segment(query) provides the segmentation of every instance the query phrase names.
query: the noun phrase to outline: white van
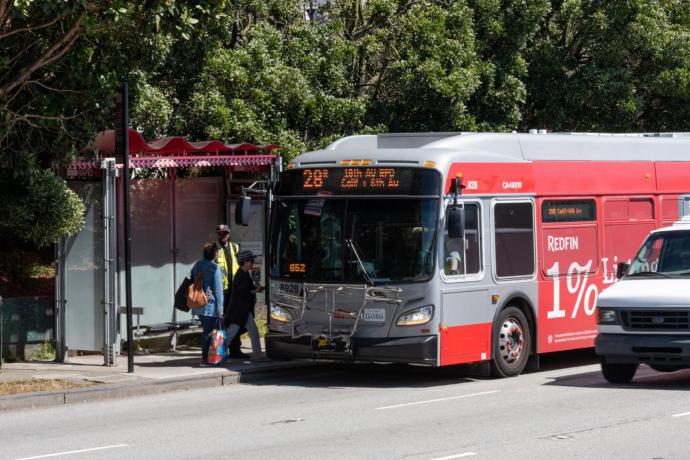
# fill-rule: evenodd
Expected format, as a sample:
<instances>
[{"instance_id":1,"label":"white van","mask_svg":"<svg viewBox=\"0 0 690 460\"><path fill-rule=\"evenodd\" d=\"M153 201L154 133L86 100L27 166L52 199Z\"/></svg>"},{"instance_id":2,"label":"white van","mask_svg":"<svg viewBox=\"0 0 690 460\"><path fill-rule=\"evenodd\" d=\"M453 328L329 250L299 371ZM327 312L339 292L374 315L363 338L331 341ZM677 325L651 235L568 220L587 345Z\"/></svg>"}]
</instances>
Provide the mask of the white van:
<instances>
[{"instance_id":1,"label":"white van","mask_svg":"<svg viewBox=\"0 0 690 460\"><path fill-rule=\"evenodd\" d=\"M611 383L626 383L631 381L640 363L645 363L657 371L670 372L690 366L690 216L686 216L672 226L652 231L630 263L619 263L617 273L619 281L601 293L597 302L597 321L598 335L595 342L596 353L601 356L601 366L604 377Z\"/></svg>"}]
</instances>

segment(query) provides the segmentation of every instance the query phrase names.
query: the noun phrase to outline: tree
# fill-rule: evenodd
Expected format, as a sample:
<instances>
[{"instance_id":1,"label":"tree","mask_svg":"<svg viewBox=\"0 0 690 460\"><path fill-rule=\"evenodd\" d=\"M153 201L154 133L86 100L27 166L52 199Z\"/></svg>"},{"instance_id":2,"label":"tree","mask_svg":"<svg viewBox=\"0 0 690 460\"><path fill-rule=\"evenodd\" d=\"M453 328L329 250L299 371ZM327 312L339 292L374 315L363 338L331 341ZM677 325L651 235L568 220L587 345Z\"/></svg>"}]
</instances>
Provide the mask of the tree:
<instances>
[{"instance_id":1,"label":"tree","mask_svg":"<svg viewBox=\"0 0 690 460\"><path fill-rule=\"evenodd\" d=\"M39 217L32 213L32 206L46 200L64 200L54 202L55 208L79 214L81 208L75 205L63 182L54 182L45 188L46 178L42 171L56 162L62 164L72 159L96 132L112 127L114 89L123 78L144 72L164 58L175 34L183 41L198 21L194 16L214 15L214 5L222 6L222 1L199 1L194 9L182 1L107 1L0 0L0 46L4 52L0 56L0 185L5 203L22 203L26 205L21 218ZM81 220L77 214L45 213L42 217L42 225L31 224L35 232L16 232L6 225L0 226L0 233L18 235L36 244L45 244L47 238L54 238L53 229L75 231L74 223ZM12 219L19 228L23 228L18 220ZM152 92L149 99L154 99L157 94Z\"/></svg>"},{"instance_id":2,"label":"tree","mask_svg":"<svg viewBox=\"0 0 690 460\"><path fill-rule=\"evenodd\" d=\"M690 118L690 3L680 0L660 2L656 1L630 0L623 2L610 2L594 0L562 0L555 2L539 33L539 42L531 49L528 87L527 126L548 128L552 130L597 131L687 131Z\"/></svg>"}]
</instances>

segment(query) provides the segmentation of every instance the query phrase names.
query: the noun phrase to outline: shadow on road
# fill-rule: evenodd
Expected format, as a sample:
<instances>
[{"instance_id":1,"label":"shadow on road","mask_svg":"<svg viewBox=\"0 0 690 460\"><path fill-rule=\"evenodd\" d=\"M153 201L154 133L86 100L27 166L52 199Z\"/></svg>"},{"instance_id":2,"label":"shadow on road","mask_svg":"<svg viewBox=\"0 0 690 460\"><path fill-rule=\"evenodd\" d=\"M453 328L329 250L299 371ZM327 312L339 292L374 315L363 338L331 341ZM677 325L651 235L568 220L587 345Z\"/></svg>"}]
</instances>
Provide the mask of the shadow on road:
<instances>
[{"instance_id":1,"label":"shadow on road","mask_svg":"<svg viewBox=\"0 0 690 460\"><path fill-rule=\"evenodd\" d=\"M544 354L540 356L540 368L536 371L527 371L524 373L529 373L549 371L586 365L599 364L599 358L595 353L593 348L587 348L589 349L584 349Z\"/></svg>"},{"instance_id":2,"label":"shadow on road","mask_svg":"<svg viewBox=\"0 0 690 460\"><path fill-rule=\"evenodd\" d=\"M632 382L628 384L613 384L606 381L603 376L600 370L587 372L565 376L556 377L545 385L585 388L620 389L627 389L638 390L642 389L657 390L675 390L686 391L690 390L690 369L681 370L668 373L656 371L645 365L641 365L638 370Z\"/></svg>"},{"instance_id":3,"label":"shadow on road","mask_svg":"<svg viewBox=\"0 0 690 460\"><path fill-rule=\"evenodd\" d=\"M284 371L274 375L266 375L242 377L241 382L252 385L268 385L295 386L311 388L386 388L420 388L449 385L472 381L471 378L459 375L455 372L451 373L444 369L422 367L397 364L360 364L338 363L325 363L314 367Z\"/></svg>"},{"instance_id":4,"label":"shadow on road","mask_svg":"<svg viewBox=\"0 0 690 460\"><path fill-rule=\"evenodd\" d=\"M399 364L377 364L325 363L308 369L298 369L281 372L274 376L262 376L258 378L242 378L242 383L257 385L271 385L334 388L373 387L379 388L428 387L449 385L480 380L491 380L491 378L481 374L479 366L473 365L461 365L436 368ZM527 371L524 373L537 373L599 363L593 349L554 353L540 357L540 370Z\"/></svg>"}]
</instances>

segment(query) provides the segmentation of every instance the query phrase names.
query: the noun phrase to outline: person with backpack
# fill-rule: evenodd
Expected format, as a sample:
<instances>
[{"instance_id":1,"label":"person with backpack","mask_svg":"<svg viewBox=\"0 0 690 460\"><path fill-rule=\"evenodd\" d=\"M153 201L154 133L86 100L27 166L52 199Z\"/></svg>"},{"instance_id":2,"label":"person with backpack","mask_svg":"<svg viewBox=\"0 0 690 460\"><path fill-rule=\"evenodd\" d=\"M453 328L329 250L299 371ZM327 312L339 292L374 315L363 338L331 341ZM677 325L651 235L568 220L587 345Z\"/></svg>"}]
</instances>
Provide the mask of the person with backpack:
<instances>
[{"instance_id":1,"label":"person with backpack","mask_svg":"<svg viewBox=\"0 0 690 460\"><path fill-rule=\"evenodd\" d=\"M243 328L247 329L251 338L252 350L251 361L259 361L265 359L261 350L261 346L258 329L255 322L255 314L254 309L256 302L256 293L264 290L263 286L255 285L251 275L252 270L255 257L251 251L243 250L237 254L237 260L239 267L233 278L227 323L229 324L227 341L231 341L239 332Z\"/></svg>"},{"instance_id":2,"label":"person with backpack","mask_svg":"<svg viewBox=\"0 0 690 460\"><path fill-rule=\"evenodd\" d=\"M191 279L196 281L200 277L203 291L207 298L207 304L190 310L193 314L199 316L202 327L202 358L201 362L202 366L208 365L208 356L212 330L222 328L221 322L223 317L223 276L220 268L215 262L218 250L215 244L207 242L203 246L203 259L196 262L191 271Z\"/></svg>"}]
</instances>

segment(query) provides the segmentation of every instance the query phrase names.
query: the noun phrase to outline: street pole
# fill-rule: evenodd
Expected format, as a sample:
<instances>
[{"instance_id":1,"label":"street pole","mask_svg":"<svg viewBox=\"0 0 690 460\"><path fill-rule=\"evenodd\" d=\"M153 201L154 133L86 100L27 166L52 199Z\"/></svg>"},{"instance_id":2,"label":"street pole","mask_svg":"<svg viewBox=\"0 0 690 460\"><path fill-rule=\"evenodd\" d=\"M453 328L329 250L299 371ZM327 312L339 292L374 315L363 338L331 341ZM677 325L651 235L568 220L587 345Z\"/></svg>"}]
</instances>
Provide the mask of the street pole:
<instances>
[{"instance_id":1,"label":"street pole","mask_svg":"<svg viewBox=\"0 0 690 460\"><path fill-rule=\"evenodd\" d=\"M3 357L3 349L4 351L3 342L3 336L2 332L3 324L3 316L2 311L3 299L1 295L0 297L0 368L2 367Z\"/></svg>"},{"instance_id":2,"label":"street pole","mask_svg":"<svg viewBox=\"0 0 690 460\"><path fill-rule=\"evenodd\" d=\"M123 159L124 216L125 270L126 319L127 327L127 349L128 373L134 373L133 351L132 292L131 265L131 243L130 220L130 200L129 177L130 173L129 154L129 138L128 133L129 129L128 108L128 85L125 81L122 86L120 94L121 100L121 121L120 125L122 132L121 147Z\"/></svg>"}]
</instances>

